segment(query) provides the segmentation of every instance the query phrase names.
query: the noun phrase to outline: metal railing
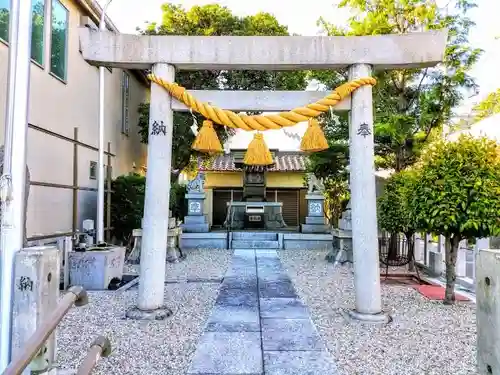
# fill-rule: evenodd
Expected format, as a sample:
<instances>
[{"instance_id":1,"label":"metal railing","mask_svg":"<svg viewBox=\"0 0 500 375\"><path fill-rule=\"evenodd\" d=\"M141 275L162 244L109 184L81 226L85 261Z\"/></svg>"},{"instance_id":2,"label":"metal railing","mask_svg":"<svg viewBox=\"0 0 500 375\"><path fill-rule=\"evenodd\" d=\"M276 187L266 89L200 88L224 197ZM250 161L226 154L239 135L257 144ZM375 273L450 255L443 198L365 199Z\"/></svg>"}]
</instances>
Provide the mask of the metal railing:
<instances>
[{"instance_id":1,"label":"metal railing","mask_svg":"<svg viewBox=\"0 0 500 375\"><path fill-rule=\"evenodd\" d=\"M97 364L101 357L108 357L111 353L111 344L108 338L102 336L98 336L91 345L90 349L82 363L78 369L76 375L89 375Z\"/></svg>"},{"instance_id":2,"label":"metal railing","mask_svg":"<svg viewBox=\"0 0 500 375\"><path fill-rule=\"evenodd\" d=\"M88 302L87 292L80 286L74 286L69 289L67 294L63 297L56 308L43 324L39 327L36 330L26 344L22 352L15 358L12 361L2 375L20 375L30 364L35 357L39 354L45 343L72 306L85 306Z\"/></svg>"}]
</instances>

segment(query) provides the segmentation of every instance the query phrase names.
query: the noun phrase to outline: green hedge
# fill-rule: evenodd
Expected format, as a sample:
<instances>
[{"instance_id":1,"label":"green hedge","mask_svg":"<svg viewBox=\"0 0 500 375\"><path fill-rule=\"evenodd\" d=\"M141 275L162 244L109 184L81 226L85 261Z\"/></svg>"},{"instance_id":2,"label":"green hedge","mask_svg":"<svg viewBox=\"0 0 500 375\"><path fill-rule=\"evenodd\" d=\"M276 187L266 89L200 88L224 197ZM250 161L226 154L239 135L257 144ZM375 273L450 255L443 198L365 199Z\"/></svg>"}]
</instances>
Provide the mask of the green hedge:
<instances>
[{"instance_id":1,"label":"green hedge","mask_svg":"<svg viewBox=\"0 0 500 375\"><path fill-rule=\"evenodd\" d=\"M111 225L113 228L112 235L119 241L127 242L131 235L133 229L140 228L144 210L145 187L146 181L145 177L135 173L131 173L117 177L112 183L111 210ZM187 210L187 204L185 200L186 187L177 183L171 185L170 196L170 209L174 217L182 220L186 214Z\"/></svg>"}]
</instances>

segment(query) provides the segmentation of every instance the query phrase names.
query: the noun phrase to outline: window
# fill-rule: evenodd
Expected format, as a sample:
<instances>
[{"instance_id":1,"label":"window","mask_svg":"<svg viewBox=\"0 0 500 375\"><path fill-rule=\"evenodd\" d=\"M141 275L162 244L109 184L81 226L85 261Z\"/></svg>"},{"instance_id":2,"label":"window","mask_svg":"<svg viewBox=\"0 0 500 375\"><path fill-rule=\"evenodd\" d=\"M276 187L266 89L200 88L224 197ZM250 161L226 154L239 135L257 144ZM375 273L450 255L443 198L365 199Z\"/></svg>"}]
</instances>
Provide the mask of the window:
<instances>
[{"instance_id":1,"label":"window","mask_svg":"<svg viewBox=\"0 0 500 375\"><path fill-rule=\"evenodd\" d=\"M9 20L10 0L0 0L0 38L4 41L8 42L9 36Z\"/></svg>"},{"instance_id":2,"label":"window","mask_svg":"<svg viewBox=\"0 0 500 375\"><path fill-rule=\"evenodd\" d=\"M31 57L37 64L43 65L44 61L44 36L45 14L45 0L32 0L32 29L31 52Z\"/></svg>"},{"instance_id":3,"label":"window","mask_svg":"<svg viewBox=\"0 0 500 375\"><path fill-rule=\"evenodd\" d=\"M89 179L95 180L97 177L97 162L93 161L90 161L89 175Z\"/></svg>"},{"instance_id":4,"label":"window","mask_svg":"<svg viewBox=\"0 0 500 375\"><path fill-rule=\"evenodd\" d=\"M121 128L122 133L128 135L129 133L129 101L130 95L129 91L130 89L129 84L130 78L129 74L125 71L123 71L122 76L122 130Z\"/></svg>"},{"instance_id":5,"label":"window","mask_svg":"<svg viewBox=\"0 0 500 375\"><path fill-rule=\"evenodd\" d=\"M68 38L68 10L57 0L52 0L52 15L51 20L52 24L51 37L51 63L50 72L57 77L65 81L67 77L67 54L68 46L67 48Z\"/></svg>"}]
</instances>

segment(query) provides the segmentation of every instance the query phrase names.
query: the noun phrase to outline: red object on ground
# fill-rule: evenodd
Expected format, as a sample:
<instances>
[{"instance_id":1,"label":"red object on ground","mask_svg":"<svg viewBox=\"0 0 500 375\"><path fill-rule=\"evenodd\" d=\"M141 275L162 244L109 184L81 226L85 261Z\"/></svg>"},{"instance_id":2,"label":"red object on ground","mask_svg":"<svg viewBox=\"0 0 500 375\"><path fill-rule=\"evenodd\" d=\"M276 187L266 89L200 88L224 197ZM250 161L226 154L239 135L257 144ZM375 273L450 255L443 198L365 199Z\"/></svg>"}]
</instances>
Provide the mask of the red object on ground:
<instances>
[{"instance_id":1,"label":"red object on ground","mask_svg":"<svg viewBox=\"0 0 500 375\"><path fill-rule=\"evenodd\" d=\"M441 286L433 285L419 285L414 287L417 291L425 297L431 300L444 300L445 292L445 288ZM470 300L466 297L455 292L455 297L456 301L468 301Z\"/></svg>"}]
</instances>

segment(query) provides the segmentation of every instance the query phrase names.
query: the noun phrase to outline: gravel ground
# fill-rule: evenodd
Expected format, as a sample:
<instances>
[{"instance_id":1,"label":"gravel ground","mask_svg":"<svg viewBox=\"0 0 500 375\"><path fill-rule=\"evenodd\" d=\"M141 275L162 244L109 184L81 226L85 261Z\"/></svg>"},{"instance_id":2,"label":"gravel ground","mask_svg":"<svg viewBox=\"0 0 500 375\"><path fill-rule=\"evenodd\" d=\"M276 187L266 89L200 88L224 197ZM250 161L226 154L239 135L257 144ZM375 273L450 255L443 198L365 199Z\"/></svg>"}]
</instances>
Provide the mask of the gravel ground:
<instances>
[{"instance_id":1,"label":"gravel ground","mask_svg":"<svg viewBox=\"0 0 500 375\"><path fill-rule=\"evenodd\" d=\"M382 285L382 298L384 310L390 313L394 320L389 326L370 325L348 322L340 315L340 310L354 307L354 294L352 273L348 267L340 267L334 270L333 265L323 261L327 252L301 251L281 251L280 256L284 266L289 273L301 298L310 308L313 319L326 344L336 360L342 375L404 375L477 375L475 354L476 346L475 304L461 303L451 307L427 300L413 289L404 286Z\"/></svg>"},{"instance_id":2,"label":"gravel ground","mask_svg":"<svg viewBox=\"0 0 500 375\"><path fill-rule=\"evenodd\" d=\"M187 371L192 356L214 303L220 284L212 282L185 283L185 278L203 278L207 279L223 277L231 258L231 251L200 251L190 251L186 260L182 263L166 265L168 278L178 280L178 283L165 284L165 305L174 310L174 315L164 321L145 322L124 319L126 311L136 303L137 290L130 290L123 292L89 292L89 305L78 308L73 308L63 321L58 330L58 366L65 369L76 369L83 359L93 339L100 334L107 336L112 342L113 354L106 359L102 359L93 374L100 375L118 374L123 375L184 375Z\"/></svg>"},{"instance_id":3,"label":"gravel ground","mask_svg":"<svg viewBox=\"0 0 500 375\"><path fill-rule=\"evenodd\" d=\"M166 273L167 281L181 281L189 279L204 278L208 279L219 278L223 278L228 267L231 261L233 251L216 249L204 250L194 249L183 251L187 258L179 263L166 263ZM139 273L139 265L125 265L125 273L135 274Z\"/></svg>"}]
</instances>

